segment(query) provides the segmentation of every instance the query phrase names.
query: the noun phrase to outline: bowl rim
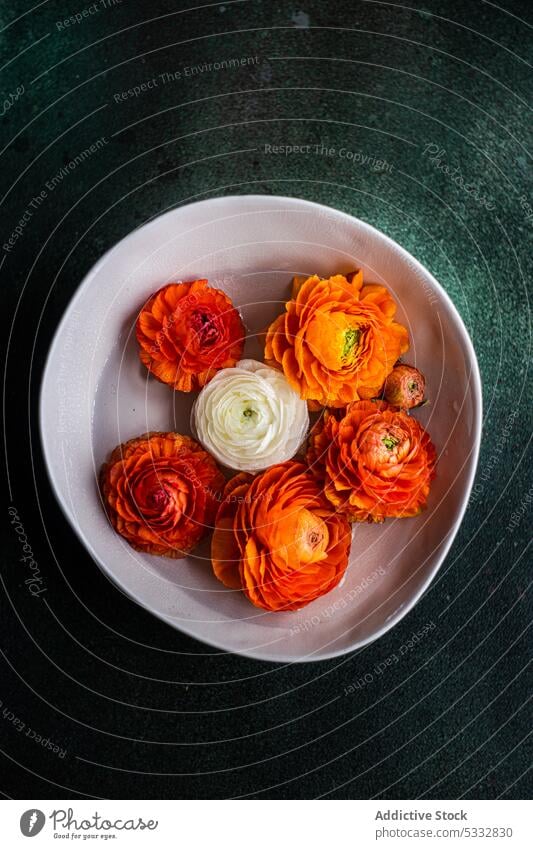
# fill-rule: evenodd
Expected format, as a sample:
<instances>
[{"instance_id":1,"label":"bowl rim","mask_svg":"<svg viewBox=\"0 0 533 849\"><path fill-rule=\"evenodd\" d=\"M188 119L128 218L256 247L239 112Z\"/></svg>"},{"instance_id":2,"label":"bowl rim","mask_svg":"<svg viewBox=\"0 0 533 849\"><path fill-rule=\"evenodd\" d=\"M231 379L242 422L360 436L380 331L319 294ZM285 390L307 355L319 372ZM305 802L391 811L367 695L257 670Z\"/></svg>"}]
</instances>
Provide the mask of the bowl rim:
<instances>
[{"instance_id":1,"label":"bowl rim","mask_svg":"<svg viewBox=\"0 0 533 849\"><path fill-rule=\"evenodd\" d=\"M372 644L394 627L411 611L425 593L444 563L464 517L478 466L482 430L483 414L482 381L474 346L459 312L444 288L420 261L393 239L374 226L355 216L331 206L302 198L279 195L246 194L238 195L231 194L212 197L177 205L151 218L122 237L99 258L84 276L71 297L55 330L44 363L39 394L39 435L48 478L57 502L69 524L92 558L104 574L125 596L174 629L180 631L190 638L225 653L246 657L258 661L288 665L295 663L313 663L335 659ZM310 212L326 212L345 219L346 223L356 222L359 227L388 244L398 252L429 280L447 306L453 317L471 365L470 388L473 397L474 421L472 445L467 457L471 457L470 469L457 517L441 548L435 564L417 591L369 637L355 642L349 647L325 652L317 656L309 655L288 658L270 651L240 650L197 634L189 629L186 622L178 624L163 612L155 610L139 595L124 585L109 568L86 537L70 512L55 476L49 454L45 416L45 398L47 385L51 377L51 362L71 312L112 254L135 237L138 232L156 226L160 220L190 206L214 206L244 201L258 203L274 207L277 203L297 207L308 207Z\"/></svg>"}]
</instances>

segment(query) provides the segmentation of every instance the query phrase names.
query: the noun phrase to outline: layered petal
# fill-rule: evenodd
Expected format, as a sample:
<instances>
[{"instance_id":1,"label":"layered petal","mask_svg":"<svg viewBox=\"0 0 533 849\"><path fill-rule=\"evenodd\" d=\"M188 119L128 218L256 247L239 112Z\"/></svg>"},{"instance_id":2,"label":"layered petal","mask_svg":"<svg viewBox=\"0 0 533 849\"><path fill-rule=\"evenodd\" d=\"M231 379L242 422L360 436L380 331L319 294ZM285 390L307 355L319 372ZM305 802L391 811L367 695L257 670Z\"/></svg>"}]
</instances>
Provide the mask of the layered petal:
<instances>
[{"instance_id":1,"label":"layered petal","mask_svg":"<svg viewBox=\"0 0 533 849\"><path fill-rule=\"evenodd\" d=\"M309 423L307 405L291 387L282 372L254 360L241 360L234 368L221 370L202 390L194 406L192 418L193 428L203 446L221 463L231 468L246 471L257 471L292 457L305 439Z\"/></svg>"},{"instance_id":2,"label":"layered petal","mask_svg":"<svg viewBox=\"0 0 533 849\"><path fill-rule=\"evenodd\" d=\"M311 402L315 406L344 407L354 400L372 398L379 392L398 358L409 346L407 329L394 321L396 305L386 287L374 284L363 285L363 272L359 271L345 277L340 274L324 280L315 275L307 279L295 278L293 282L293 297L286 305L286 313L275 320L266 332L265 359L267 363L283 370L289 382L302 398Z\"/></svg>"},{"instance_id":3,"label":"layered petal","mask_svg":"<svg viewBox=\"0 0 533 849\"><path fill-rule=\"evenodd\" d=\"M323 484L325 494L331 504L351 521L369 521L380 522L389 517L408 517L417 515L426 505L431 481L435 474L436 452L427 433L415 418L383 401L358 401L352 403L342 416L326 412L311 434L306 457L312 472Z\"/></svg>"},{"instance_id":4,"label":"layered petal","mask_svg":"<svg viewBox=\"0 0 533 849\"><path fill-rule=\"evenodd\" d=\"M212 562L215 575L228 587L241 590L254 605L268 611L297 610L333 589L342 578L347 567L351 540L350 527L344 516L334 513L319 485L304 464L292 460L273 466L255 477L240 474L228 484L216 518L212 544Z\"/></svg>"},{"instance_id":5,"label":"layered petal","mask_svg":"<svg viewBox=\"0 0 533 849\"><path fill-rule=\"evenodd\" d=\"M137 320L136 333L140 348L139 354L142 362L155 377L177 390L189 392L204 386L218 370L232 366L241 358L244 342L244 328L239 314L226 294L220 290L209 286L207 280L197 280L192 282L168 284L152 295L143 307Z\"/></svg>"},{"instance_id":6,"label":"layered petal","mask_svg":"<svg viewBox=\"0 0 533 849\"><path fill-rule=\"evenodd\" d=\"M113 527L136 550L176 558L182 557L192 549L212 526L225 480L214 459L190 437L172 433L148 433L116 447L101 471L100 484L104 505Z\"/></svg>"}]
</instances>

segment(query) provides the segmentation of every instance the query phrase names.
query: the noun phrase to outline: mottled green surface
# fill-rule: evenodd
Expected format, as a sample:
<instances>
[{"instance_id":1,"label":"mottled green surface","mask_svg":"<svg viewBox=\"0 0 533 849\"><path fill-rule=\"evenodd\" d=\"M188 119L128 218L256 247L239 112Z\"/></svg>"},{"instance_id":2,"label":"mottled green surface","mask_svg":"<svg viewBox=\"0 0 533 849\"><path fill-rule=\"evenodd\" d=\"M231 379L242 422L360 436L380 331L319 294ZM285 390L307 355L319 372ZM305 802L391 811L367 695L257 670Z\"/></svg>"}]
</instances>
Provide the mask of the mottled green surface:
<instances>
[{"instance_id":1,"label":"mottled green surface","mask_svg":"<svg viewBox=\"0 0 533 849\"><path fill-rule=\"evenodd\" d=\"M0 51L3 97L24 89L3 116L1 241L4 246L25 212L27 220L11 250L1 249L3 291L8 295L7 450L12 490L3 489L17 510L47 590L39 599L29 595L22 549L7 518L1 616L4 659L0 689L1 705L26 725L21 732L8 714L0 723L3 766L0 788L8 796L201 797L256 796L433 798L528 796L527 671L526 545L532 505L526 451L531 428L526 415L530 314L526 291L533 219L533 197L527 171L530 29L524 22L531 4L412 0L412 8L377 2L225 2L194 11L179 2L111 3L66 28L57 23L91 5L73 1L45 2L18 20L30 4L4 1L0 8ZM481 459L472 504L439 577L415 609L378 643L337 661L283 668L214 653L156 621L113 589L79 544L55 503L44 472L37 431L38 388L44 357L55 328L81 277L107 248L138 225L171 206L212 195L249 192L293 195L325 203L363 218L397 240L427 266L452 296L472 336L483 377L485 422ZM50 191L45 183L100 137L106 141ZM186 75L186 67L246 57L246 65ZM43 748L26 734L28 727L67 750L65 756ZM270 153L265 145L310 145L310 152ZM155 78L152 88L121 101L117 95ZM405 651L406 640L435 622L415 648ZM326 151L332 147L357 152L359 163ZM42 204L31 207L32 198L45 190Z\"/></svg>"}]
</instances>

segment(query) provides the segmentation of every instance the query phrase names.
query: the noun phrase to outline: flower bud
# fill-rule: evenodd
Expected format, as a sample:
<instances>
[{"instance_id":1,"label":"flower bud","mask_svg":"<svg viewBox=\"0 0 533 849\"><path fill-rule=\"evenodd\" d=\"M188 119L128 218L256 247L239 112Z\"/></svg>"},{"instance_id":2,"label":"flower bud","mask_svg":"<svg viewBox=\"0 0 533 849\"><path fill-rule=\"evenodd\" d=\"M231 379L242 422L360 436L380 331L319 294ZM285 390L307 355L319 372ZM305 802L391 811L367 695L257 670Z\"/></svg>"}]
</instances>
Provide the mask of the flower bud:
<instances>
[{"instance_id":1,"label":"flower bud","mask_svg":"<svg viewBox=\"0 0 533 849\"><path fill-rule=\"evenodd\" d=\"M387 402L403 409L410 409L422 403L424 399L425 385L425 379L423 375L419 370L412 366L404 364L397 364L388 377L384 385L384 397Z\"/></svg>"}]
</instances>

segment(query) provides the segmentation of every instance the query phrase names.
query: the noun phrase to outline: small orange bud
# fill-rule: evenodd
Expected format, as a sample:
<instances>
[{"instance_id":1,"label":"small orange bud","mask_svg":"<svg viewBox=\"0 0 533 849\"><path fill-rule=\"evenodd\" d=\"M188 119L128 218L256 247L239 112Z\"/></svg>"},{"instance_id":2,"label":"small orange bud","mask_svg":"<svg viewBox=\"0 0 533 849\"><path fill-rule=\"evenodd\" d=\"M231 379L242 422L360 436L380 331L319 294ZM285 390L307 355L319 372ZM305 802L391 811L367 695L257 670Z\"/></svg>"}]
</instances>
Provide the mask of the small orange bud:
<instances>
[{"instance_id":1,"label":"small orange bud","mask_svg":"<svg viewBox=\"0 0 533 849\"><path fill-rule=\"evenodd\" d=\"M412 366L404 364L398 364L394 368L386 380L384 386L384 397L387 402L403 409L410 409L421 404L424 399L425 385L425 379L423 375L419 370Z\"/></svg>"}]
</instances>

